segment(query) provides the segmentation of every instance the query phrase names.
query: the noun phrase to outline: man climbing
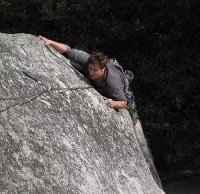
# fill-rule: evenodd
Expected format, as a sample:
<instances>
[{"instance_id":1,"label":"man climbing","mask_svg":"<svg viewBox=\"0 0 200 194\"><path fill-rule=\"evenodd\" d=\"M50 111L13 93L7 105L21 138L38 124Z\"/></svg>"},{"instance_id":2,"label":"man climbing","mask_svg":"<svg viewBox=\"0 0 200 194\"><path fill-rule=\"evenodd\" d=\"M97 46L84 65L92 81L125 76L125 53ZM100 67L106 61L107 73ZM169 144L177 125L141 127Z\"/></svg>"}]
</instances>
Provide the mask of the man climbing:
<instances>
[{"instance_id":1,"label":"man climbing","mask_svg":"<svg viewBox=\"0 0 200 194\"><path fill-rule=\"evenodd\" d=\"M50 45L56 50L60 53L67 57L70 61L75 63L77 69L82 70L86 76L90 78L94 86L101 94L107 98L106 105L112 108L116 109L127 108L131 116L133 123L135 127L135 133L138 141L140 145L150 170L152 171L154 178L160 187L162 187L158 177L148 145L143 133L142 127L138 118L137 113L135 106L133 93L131 91L128 86L128 82L126 78L126 73L124 73L123 69L116 60L110 59L107 56L100 52L95 52L91 54L91 55L81 50L73 49L66 45L54 41L46 38L42 36L39 36L40 39L44 41L46 46Z\"/></svg>"},{"instance_id":2,"label":"man climbing","mask_svg":"<svg viewBox=\"0 0 200 194\"><path fill-rule=\"evenodd\" d=\"M127 99L125 93L125 87L126 87L123 68L114 60L108 58L107 56L100 52L95 52L91 54L91 55L83 51L75 49L72 49L67 45L62 44L46 38L42 36L38 37L45 42L45 45L50 45L57 51L65 56L71 61L81 66L82 69L85 75L90 78L95 87L101 94L107 98L106 105L112 108L119 109L127 107Z\"/></svg>"}]
</instances>

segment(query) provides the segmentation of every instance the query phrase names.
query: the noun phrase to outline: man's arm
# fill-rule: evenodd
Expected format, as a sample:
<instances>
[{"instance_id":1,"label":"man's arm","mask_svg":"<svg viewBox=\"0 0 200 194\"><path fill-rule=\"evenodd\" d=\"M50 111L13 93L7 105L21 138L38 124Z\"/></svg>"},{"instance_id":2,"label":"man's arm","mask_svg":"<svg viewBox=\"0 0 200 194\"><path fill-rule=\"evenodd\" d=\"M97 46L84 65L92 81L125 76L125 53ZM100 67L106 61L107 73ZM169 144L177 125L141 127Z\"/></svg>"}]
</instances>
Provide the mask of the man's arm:
<instances>
[{"instance_id":1,"label":"man's arm","mask_svg":"<svg viewBox=\"0 0 200 194\"><path fill-rule=\"evenodd\" d=\"M87 69L87 62L90 55L82 50L72 49L67 45L60 43L54 41L46 38L42 36L39 36L40 39L44 41L46 46L50 45L57 51L62 54L71 61L75 63L76 63L82 67Z\"/></svg>"},{"instance_id":2,"label":"man's arm","mask_svg":"<svg viewBox=\"0 0 200 194\"><path fill-rule=\"evenodd\" d=\"M127 102L123 101L115 101L111 99L109 99L106 101L106 105L110 107L111 108L120 109L128 107L127 106Z\"/></svg>"},{"instance_id":3,"label":"man's arm","mask_svg":"<svg viewBox=\"0 0 200 194\"><path fill-rule=\"evenodd\" d=\"M110 99L107 100L106 105L112 108L119 109L126 108L127 106L127 99L124 92L124 84L122 79L119 73L113 68L114 69L109 68L108 70L107 68L108 73L107 78L107 88L109 89L108 92L107 97L108 95Z\"/></svg>"},{"instance_id":4,"label":"man's arm","mask_svg":"<svg viewBox=\"0 0 200 194\"><path fill-rule=\"evenodd\" d=\"M44 41L46 46L50 45L57 51L62 54L66 52L67 52L68 47L65 45L61 43L56 42L52 40L46 38L40 35L39 38Z\"/></svg>"}]
</instances>

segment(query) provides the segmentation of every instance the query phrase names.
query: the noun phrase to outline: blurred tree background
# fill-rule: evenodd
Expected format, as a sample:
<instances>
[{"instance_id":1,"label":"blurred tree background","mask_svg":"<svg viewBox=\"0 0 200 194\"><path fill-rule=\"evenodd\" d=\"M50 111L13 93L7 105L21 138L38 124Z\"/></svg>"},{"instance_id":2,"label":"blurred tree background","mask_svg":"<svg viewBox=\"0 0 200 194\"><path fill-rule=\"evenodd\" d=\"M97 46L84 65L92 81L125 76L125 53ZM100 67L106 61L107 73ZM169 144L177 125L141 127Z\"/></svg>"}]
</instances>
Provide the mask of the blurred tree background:
<instances>
[{"instance_id":1,"label":"blurred tree background","mask_svg":"<svg viewBox=\"0 0 200 194\"><path fill-rule=\"evenodd\" d=\"M198 169L200 164L200 124L199 120L200 106L199 86L200 74L200 26L199 22L200 14L200 2L193 0L157 0L153 1L143 0L126 0L122 1L100 0L27 0L0 0L0 32L7 33L27 33L35 35L42 35L54 40L68 44L72 47L85 50L89 52L93 50L101 50L109 56L116 58L125 69L131 69L135 75L135 80L131 85L136 97L137 108L142 122L144 132L147 138L152 151L157 169L162 178L176 172L187 169Z\"/></svg>"}]
</instances>

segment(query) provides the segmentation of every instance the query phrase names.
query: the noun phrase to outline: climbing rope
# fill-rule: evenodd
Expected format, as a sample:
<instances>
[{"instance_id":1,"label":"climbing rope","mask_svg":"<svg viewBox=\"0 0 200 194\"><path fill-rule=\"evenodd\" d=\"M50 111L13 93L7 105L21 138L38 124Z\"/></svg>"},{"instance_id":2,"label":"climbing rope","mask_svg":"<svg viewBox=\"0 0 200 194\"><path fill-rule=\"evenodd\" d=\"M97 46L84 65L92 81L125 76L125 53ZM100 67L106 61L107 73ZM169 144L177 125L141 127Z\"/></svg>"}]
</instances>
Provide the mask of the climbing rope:
<instances>
[{"instance_id":1,"label":"climbing rope","mask_svg":"<svg viewBox=\"0 0 200 194\"><path fill-rule=\"evenodd\" d=\"M21 72L26 76L33 80L38 84L42 86L42 88L43 88L45 89L41 92L37 94L29 96L13 97L0 98L0 100L18 100L23 99L34 98L34 99L41 95L42 94L51 90L51 91L60 90L70 91L71 90L83 90L93 88L92 86L80 87L82 88L75 86L77 87L61 88L51 88L51 86L46 84L42 81L38 79L35 75L26 69L18 66L19 65L13 64L11 64L11 67L13 67L17 70ZM70 67L73 67L69 65L67 65Z\"/></svg>"},{"instance_id":2,"label":"climbing rope","mask_svg":"<svg viewBox=\"0 0 200 194\"><path fill-rule=\"evenodd\" d=\"M32 101L43 94L44 93L49 91L62 90L68 91L73 90L82 90L94 88L90 85L91 86L81 87L82 88L75 86L77 87L61 88L53 88L49 85L45 83L41 80L37 78L37 76L33 74L33 73L29 71L25 68L18 65L14 63L10 65L18 71L22 73L26 76L33 80L38 84L42 86L43 90L40 92L34 95L25 96L13 97L0 98L0 100L4 101L19 100L26 99L30 99L27 101L20 104L24 104L27 103L31 101ZM79 71L69 64L69 62L66 64L75 71L82 77L84 76L79 72ZM16 103L2 110L0 110L0 112L4 112L5 111L11 107L12 107L19 104L20 103ZM57 55L48 47L47 47L50 52L54 55L60 59L62 59ZM88 82L89 84L89 80L86 79Z\"/></svg>"}]
</instances>

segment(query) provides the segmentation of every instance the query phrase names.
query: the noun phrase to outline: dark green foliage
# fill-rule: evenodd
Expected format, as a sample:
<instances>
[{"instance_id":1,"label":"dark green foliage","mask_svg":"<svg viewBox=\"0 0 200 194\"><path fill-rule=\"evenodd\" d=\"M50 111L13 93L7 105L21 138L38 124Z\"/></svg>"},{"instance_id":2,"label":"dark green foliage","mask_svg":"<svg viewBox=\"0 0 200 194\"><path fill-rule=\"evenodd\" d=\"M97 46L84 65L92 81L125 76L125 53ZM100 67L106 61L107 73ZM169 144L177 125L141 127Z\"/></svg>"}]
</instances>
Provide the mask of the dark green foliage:
<instances>
[{"instance_id":1,"label":"dark green foliage","mask_svg":"<svg viewBox=\"0 0 200 194\"><path fill-rule=\"evenodd\" d=\"M0 0L0 10L1 14L0 23L0 31L8 33L16 33L20 32L46 36L57 41L65 42L74 47L90 51L98 49L106 53L111 57L116 57L119 62L123 65L125 69L130 69L134 71L135 79L131 86L135 93L139 114L142 121L144 131L150 144L158 170L162 176L178 171L189 168L194 169L199 167L200 162L198 153L200 146L199 136L200 126L199 120L200 106L199 88L200 66L200 32L199 28L200 8L200 2L193 0L170 0L140 1L126 0L122 1L100 0L50 0L46 1L38 0L32 0L28 2L24 0Z\"/></svg>"}]
</instances>

